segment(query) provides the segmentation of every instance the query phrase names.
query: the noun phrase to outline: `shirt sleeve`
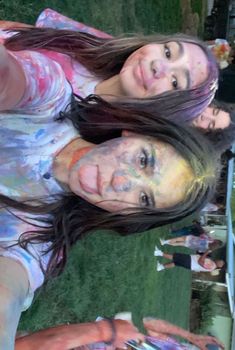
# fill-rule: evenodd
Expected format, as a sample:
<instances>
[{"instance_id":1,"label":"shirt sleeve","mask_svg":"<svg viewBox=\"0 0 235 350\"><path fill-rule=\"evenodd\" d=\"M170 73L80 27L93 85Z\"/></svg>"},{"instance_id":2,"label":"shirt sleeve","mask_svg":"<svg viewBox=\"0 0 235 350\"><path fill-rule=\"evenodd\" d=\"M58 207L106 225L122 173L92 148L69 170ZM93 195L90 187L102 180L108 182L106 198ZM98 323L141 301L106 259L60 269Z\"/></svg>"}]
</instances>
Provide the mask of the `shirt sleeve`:
<instances>
[{"instance_id":1,"label":"shirt sleeve","mask_svg":"<svg viewBox=\"0 0 235 350\"><path fill-rule=\"evenodd\" d=\"M72 90L70 85L65 76L64 72L59 64L40 52L24 50L25 51L9 52L20 64L24 72L26 80L26 87L24 95L17 105L14 110L28 114L48 114L49 111L55 115L65 108L71 99Z\"/></svg>"},{"instance_id":2,"label":"shirt sleeve","mask_svg":"<svg viewBox=\"0 0 235 350\"><path fill-rule=\"evenodd\" d=\"M49 8L44 10L43 11L39 16L35 24L36 27L46 27L58 29L67 29L71 30L84 32L98 37L105 38L109 38L112 36L111 35L82 23L69 18Z\"/></svg>"},{"instance_id":3,"label":"shirt sleeve","mask_svg":"<svg viewBox=\"0 0 235 350\"><path fill-rule=\"evenodd\" d=\"M30 305L32 301L35 290L39 288L44 283L44 271L46 270L51 255L50 253L44 254L44 252L49 248L49 243L28 244L27 249L22 248L18 243L18 240L21 234L25 232L31 232L32 235L34 231L39 229L29 222L25 221L25 216L19 212L14 210L14 215L7 211L1 211L0 220L3 224L0 231L0 256L6 257L15 260L23 266L27 274L29 283L29 288L27 298L24 304L24 309L27 309ZM24 218L24 221L19 218Z\"/></svg>"}]
</instances>

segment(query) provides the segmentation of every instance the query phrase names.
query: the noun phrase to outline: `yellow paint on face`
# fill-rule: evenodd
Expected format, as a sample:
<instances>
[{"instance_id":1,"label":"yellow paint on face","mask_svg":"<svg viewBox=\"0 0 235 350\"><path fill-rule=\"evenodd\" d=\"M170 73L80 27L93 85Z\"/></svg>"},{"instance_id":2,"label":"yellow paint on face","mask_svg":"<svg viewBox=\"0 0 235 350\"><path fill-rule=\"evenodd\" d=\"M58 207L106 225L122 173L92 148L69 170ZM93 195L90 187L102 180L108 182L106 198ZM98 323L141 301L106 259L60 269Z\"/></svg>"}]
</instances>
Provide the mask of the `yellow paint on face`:
<instances>
[{"instance_id":1,"label":"yellow paint on face","mask_svg":"<svg viewBox=\"0 0 235 350\"><path fill-rule=\"evenodd\" d=\"M193 175L192 170L190 166L171 146L166 144L162 144L161 156L163 161L161 162L160 173L156 171L149 184L151 188L155 195L157 206L162 207L162 208L172 206L178 203L184 199L186 193L188 188L193 180ZM159 157L158 150L156 150L156 157Z\"/></svg>"}]
</instances>

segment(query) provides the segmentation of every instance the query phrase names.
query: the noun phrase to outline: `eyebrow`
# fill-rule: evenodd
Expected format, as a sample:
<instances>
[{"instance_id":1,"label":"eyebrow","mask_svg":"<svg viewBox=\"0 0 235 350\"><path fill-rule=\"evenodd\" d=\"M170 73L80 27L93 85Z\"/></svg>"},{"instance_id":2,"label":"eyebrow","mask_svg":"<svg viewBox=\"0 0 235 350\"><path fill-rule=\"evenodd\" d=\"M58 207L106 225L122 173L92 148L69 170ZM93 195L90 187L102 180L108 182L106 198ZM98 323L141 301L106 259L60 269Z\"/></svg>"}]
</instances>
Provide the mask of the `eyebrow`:
<instances>
[{"instance_id":1,"label":"eyebrow","mask_svg":"<svg viewBox=\"0 0 235 350\"><path fill-rule=\"evenodd\" d=\"M180 58L184 53L184 48L181 42L177 41L174 42L177 44L178 48L178 54Z\"/></svg>"},{"instance_id":2,"label":"eyebrow","mask_svg":"<svg viewBox=\"0 0 235 350\"><path fill-rule=\"evenodd\" d=\"M150 166L152 168L153 172L156 164L156 153L155 148L154 148L152 143L150 143L151 150L151 154L149 162ZM150 192L150 195L152 206L153 207L155 208L156 206L154 195L152 189Z\"/></svg>"},{"instance_id":3,"label":"eyebrow","mask_svg":"<svg viewBox=\"0 0 235 350\"><path fill-rule=\"evenodd\" d=\"M150 143L151 152L149 160L149 164L152 169L153 170L154 170L156 163L156 153L155 148L154 148L152 143Z\"/></svg>"},{"instance_id":4,"label":"eyebrow","mask_svg":"<svg viewBox=\"0 0 235 350\"><path fill-rule=\"evenodd\" d=\"M154 207L155 209L156 205L155 200L152 190L151 191L150 196L152 207Z\"/></svg>"},{"instance_id":5,"label":"eyebrow","mask_svg":"<svg viewBox=\"0 0 235 350\"><path fill-rule=\"evenodd\" d=\"M191 79L190 75L189 70L184 70L184 73L186 77L186 83L187 81L186 85L186 89L190 88L191 86Z\"/></svg>"},{"instance_id":6,"label":"eyebrow","mask_svg":"<svg viewBox=\"0 0 235 350\"><path fill-rule=\"evenodd\" d=\"M218 107L213 107L213 115L216 116L218 115L221 109Z\"/></svg>"},{"instance_id":7,"label":"eyebrow","mask_svg":"<svg viewBox=\"0 0 235 350\"><path fill-rule=\"evenodd\" d=\"M186 89L187 89L191 87L191 79L190 74L188 70L184 69L183 72L186 78L186 87L183 88ZM176 43L177 44L178 48L178 57L181 57L184 53L184 48L182 43L178 41L174 43Z\"/></svg>"}]
</instances>

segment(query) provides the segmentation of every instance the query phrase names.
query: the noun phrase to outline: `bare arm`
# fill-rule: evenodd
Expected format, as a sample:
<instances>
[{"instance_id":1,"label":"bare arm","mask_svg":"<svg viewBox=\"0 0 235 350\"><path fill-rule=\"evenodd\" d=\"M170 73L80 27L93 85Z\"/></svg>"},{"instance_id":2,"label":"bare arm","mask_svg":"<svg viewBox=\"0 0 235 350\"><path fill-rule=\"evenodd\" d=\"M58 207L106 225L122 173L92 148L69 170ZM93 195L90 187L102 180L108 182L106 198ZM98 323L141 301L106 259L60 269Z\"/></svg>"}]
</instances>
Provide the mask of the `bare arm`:
<instances>
[{"instance_id":1,"label":"bare arm","mask_svg":"<svg viewBox=\"0 0 235 350\"><path fill-rule=\"evenodd\" d=\"M204 263L206 258L211 252L211 250L207 250L203 255L202 254L198 260L198 263L203 267L204 267Z\"/></svg>"},{"instance_id":2,"label":"bare arm","mask_svg":"<svg viewBox=\"0 0 235 350\"><path fill-rule=\"evenodd\" d=\"M21 338L16 339L15 350L67 350L89 344L99 342L104 342L109 341L112 337L112 330L109 323L104 320L98 322L79 324L67 325L63 325L43 330ZM116 331L116 339L114 343L114 347L123 347L125 341L132 339L144 339L144 337L133 324L127 321L119 320L113 320Z\"/></svg>"},{"instance_id":3,"label":"bare arm","mask_svg":"<svg viewBox=\"0 0 235 350\"><path fill-rule=\"evenodd\" d=\"M9 54L4 45L0 44L0 111L12 109L16 106L23 96L26 88L26 81L24 73L22 68L15 58Z\"/></svg>"},{"instance_id":4,"label":"bare arm","mask_svg":"<svg viewBox=\"0 0 235 350\"><path fill-rule=\"evenodd\" d=\"M22 307L28 291L28 278L26 272L22 266L17 262L12 259L0 257L0 349L9 350L14 350L14 343L15 335L21 313Z\"/></svg>"},{"instance_id":5,"label":"bare arm","mask_svg":"<svg viewBox=\"0 0 235 350\"><path fill-rule=\"evenodd\" d=\"M0 20L0 29L8 29L20 27L21 28L29 27L33 27L34 26L23 23L19 22L7 21Z\"/></svg>"},{"instance_id":6,"label":"bare arm","mask_svg":"<svg viewBox=\"0 0 235 350\"><path fill-rule=\"evenodd\" d=\"M151 319L145 318L144 321L144 325L149 335L153 336L157 336L159 333L164 334L176 336L179 336L185 339L193 344L197 346L202 350L206 350L206 345L209 344L214 344L219 345L223 350L224 346L223 345L217 338L209 336L199 335L194 334L180 327L174 325L166 321L157 319Z\"/></svg>"}]
</instances>

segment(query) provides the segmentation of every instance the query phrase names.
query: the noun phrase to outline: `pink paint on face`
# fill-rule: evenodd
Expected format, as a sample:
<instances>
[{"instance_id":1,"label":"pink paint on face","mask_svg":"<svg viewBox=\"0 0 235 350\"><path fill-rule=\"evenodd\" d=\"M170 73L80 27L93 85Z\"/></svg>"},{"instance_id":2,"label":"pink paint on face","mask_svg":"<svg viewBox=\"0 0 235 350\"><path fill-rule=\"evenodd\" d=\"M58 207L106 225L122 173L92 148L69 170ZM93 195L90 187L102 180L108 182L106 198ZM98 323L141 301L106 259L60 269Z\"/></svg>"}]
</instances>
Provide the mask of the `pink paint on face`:
<instances>
[{"instance_id":1,"label":"pink paint on face","mask_svg":"<svg viewBox=\"0 0 235 350\"><path fill-rule=\"evenodd\" d=\"M130 55L124 64L120 74L120 80L123 91L128 96L143 98L160 94L164 92L179 89L183 90L188 88L197 86L204 82L208 74L208 61L206 55L198 45L184 42L169 42L165 44L150 44L142 47Z\"/></svg>"},{"instance_id":2,"label":"pink paint on face","mask_svg":"<svg viewBox=\"0 0 235 350\"><path fill-rule=\"evenodd\" d=\"M78 171L78 177L81 188L86 192L90 194L98 195L99 193L98 174L98 167L95 165L84 165L80 167Z\"/></svg>"}]
</instances>

